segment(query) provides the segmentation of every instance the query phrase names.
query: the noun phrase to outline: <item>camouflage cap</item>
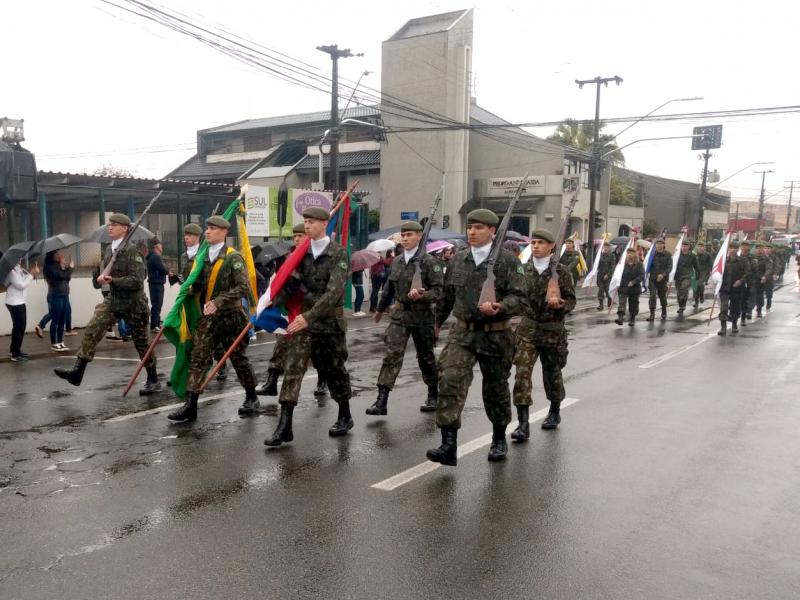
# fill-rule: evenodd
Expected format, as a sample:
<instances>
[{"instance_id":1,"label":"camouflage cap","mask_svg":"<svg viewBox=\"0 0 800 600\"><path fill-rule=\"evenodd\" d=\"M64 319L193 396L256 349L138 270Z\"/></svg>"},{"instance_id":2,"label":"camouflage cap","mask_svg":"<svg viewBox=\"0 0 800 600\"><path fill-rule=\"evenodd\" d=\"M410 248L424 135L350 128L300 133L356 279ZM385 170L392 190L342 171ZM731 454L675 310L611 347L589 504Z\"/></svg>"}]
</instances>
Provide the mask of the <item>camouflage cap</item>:
<instances>
[{"instance_id":1,"label":"camouflage cap","mask_svg":"<svg viewBox=\"0 0 800 600\"><path fill-rule=\"evenodd\" d=\"M531 235L531 239L541 239L551 243L555 243L555 237L552 232L546 229L535 229Z\"/></svg>"},{"instance_id":2,"label":"camouflage cap","mask_svg":"<svg viewBox=\"0 0 800 600\"><path fill-rule=\"evenodd\" d=\"M305 234L305 227L303 223L301 223L294 226L292 230L293 234Z\"/></svg>"},{"instance_id":3,"label":"camouflage cap","mask_svg":"<svg viewBox=\"0 0 800 600\"><path fill-rule=\"evenodd\" d=\"M403 232L423 232L423 227L418 222L414 221L406 221L401 224L400 231Z\"/></svg>"},{"instance_id":4,"label":"camouflage cap","mask_svg":"<svg viewBox=\"0 0 800 600\"><path fill-rule=\"evenodd\" d=\"M127 226L131 224L131 219L127 215L120 213L114 213L108 219L110 223L113 223Z\"/></svg>"},{"instance_id":5,"label":"camouflage cap","mask_svg":"<svg viewBox=\"0 0 800 600\"><path fill-rule=\"evenodd\" d=\"M330 218L330 213L325 209L321 207L316 206L312 207L309 207L304 210L302 214L303 217L313 219L324 221L328 221Z\"/></svg>"},{"instance_id":6,"label":"camouflage cap","mask_svg":"<svg viewBox=\"0 0 800 600\"><path fill-rule=\"evenodd\" d=\"M198 224L194 223L189 223L184 226L183 231L184 234L193 235L199 236L202 235L202 228Z\"/></svg>"},{"instance_id":7,"label":"camouflage cap","mask_svg":"<svg viewBox=\"0 0 800 600\"><path fill-rule=\"evenodd\" d=\"M206 221L206 226L212 226L224 229L230 229L231 225L229 221L218 215L210 216Z\"/></svg>"},{"instance_id":8,"label":"camouflage cap","mask_svg":"<svg viewBox=\"0 0 800 600\"><path fill-rule=\"evenodd\" d=\"M487 225L495 228L499 223L499 218L493 211L486 209L476 209L469 212L467 216L467 224L479 223Z\"/></svg>"}]
</instances>

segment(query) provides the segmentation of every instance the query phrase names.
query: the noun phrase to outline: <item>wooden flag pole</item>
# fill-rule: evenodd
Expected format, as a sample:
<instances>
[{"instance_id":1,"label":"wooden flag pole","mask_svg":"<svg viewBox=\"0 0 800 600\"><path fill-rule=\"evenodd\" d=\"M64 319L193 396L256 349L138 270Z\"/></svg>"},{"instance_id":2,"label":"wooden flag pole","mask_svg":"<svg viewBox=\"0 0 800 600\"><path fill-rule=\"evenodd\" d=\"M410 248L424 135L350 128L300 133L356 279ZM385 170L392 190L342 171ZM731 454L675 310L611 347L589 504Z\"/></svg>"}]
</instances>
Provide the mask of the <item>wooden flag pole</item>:
<instances>
[{"instance_id":1,"label":"wooden flag pole","mask_svg":"<svg viewBox=\"0 0 800 600\"><path fill-rule=\"evenodd\" d=\"M154 352L156 346L163 335L163 327L157 334L151 343L143 358L141 359L135 372L129 381L122 395L124 397L126 396L134 384L137 378L141 372L145 364Z\"/></svg>"}]
</instances>

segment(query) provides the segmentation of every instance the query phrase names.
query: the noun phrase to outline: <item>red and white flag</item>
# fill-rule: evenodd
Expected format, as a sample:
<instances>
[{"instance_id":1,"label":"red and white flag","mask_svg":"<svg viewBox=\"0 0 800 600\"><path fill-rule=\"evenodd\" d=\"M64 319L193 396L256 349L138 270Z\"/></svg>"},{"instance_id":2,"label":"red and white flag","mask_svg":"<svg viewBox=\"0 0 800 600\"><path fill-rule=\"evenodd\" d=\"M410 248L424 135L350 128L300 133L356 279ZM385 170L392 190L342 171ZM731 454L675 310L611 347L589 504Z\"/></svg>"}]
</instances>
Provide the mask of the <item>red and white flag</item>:
<instances>
[{"instance_id":1,"label":"red and white flag","mask_svg":"<svg viewBox=\"0 0 800 600\"><path fill-rule=\"evenodd\" d=\"M731 234L728 232L715 258L711 272L710 278L715 285L715 290L714 294L717 295L721 287L727 259L727 255Z\"/></svg>"}]
</instances>

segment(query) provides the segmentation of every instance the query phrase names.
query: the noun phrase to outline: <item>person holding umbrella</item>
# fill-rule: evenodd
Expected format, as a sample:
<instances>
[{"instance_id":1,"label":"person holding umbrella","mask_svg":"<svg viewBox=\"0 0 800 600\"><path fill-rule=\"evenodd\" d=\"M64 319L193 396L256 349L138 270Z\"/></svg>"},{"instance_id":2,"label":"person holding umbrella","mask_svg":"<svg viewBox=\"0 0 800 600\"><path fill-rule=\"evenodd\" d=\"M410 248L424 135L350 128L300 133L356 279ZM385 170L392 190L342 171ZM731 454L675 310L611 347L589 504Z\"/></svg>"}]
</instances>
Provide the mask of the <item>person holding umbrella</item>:
<instances>
[{"instance_id":1,"label":"person holding umbrella","mask_svg":"<svg viewBox=\"0 0 800 600\"><path fill-rule=\"evenodd\" d=\"M50 331L51 351L62 352L69 350L63 342L70 288L70 282L74 266L74 262L70 259L69 264L60 250L54 250L46 253L45 257L43 273L48 285L48 304L50 308L49 315L51 319Z\"/></svg>"},{"instance_id":2,"label":"person holding umbrella","mask_svg":"<svg viewBox=\"0 0 800 600\"><path fill-rule=\"evenodd\" d=\"M22 267L20 260L3 279L6 287L6 305L12 320L12 331L10 348L11 360L15 362L24 362L28 360L28 355L21 350L27 321L26 298L26 290L39 272L38 264L34 264L29 272Z\"/></svg>"}]
</instances>

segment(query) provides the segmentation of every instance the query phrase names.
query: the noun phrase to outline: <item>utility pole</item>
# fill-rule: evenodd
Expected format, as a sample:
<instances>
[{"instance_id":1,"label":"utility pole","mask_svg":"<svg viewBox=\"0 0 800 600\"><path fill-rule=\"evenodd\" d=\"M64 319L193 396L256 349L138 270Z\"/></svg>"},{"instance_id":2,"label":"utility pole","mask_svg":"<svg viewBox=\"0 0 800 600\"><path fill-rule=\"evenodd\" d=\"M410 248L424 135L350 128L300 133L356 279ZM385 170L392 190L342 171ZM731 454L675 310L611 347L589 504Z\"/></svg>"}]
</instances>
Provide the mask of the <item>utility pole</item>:
<instances>
[{"instance_id":1,"label":"utility pole","mask_svg":"<svg viewBox=\"0 0 800 600\"><path fill-rule=\"evenodd\" d=\"M795 180L790 181L790 192L788 204L785 229L787 234L789 234L790 221L792 204L793 188L795 183L800 183Z\"/></svg>"},{"instance_id":2,"label":"utility pole","mask_svg":"<svg viewBox=\"0 0 800 600\"><path fill-rule=\"evenodd\" d=\"M615 82L618 86L623 80L620 76L615 76L607 78L596 77L588 80L574 80L581 90L585 84L596 84L596 99L593 142L592 147L592 156L590 168L590 178L591 182L590 189L589 223L587 241L587 255L589 264L592 264L594 256L594 236L596 201L596 191L599 186L600 158L599 138L600 126L600 99L601 85L607 87L609 82Z\"/></svg>"},{"instance_id":3,"label":"utility pole","mask_svg":"<svg viewBox=\"0 0 800 600\"><path fill-rule=\"evenodd\" d=\"M338 82L338 59L356 56L363 56L363 54L352 54L349 48L340 50L336 44L332 45L318 46L317 50L324 52L330 55L332 63L331 124L330 130L327 138L330 144L330 173L331 189L335 191L339 190L339 171L338 162L339 140ZM323 157L320 153L320 163Z\"/></svg>"},{"instance_id":4,"label":"utility pole","mask_svg":"<svg viewBox=\"0 0 800 600\"><path fill-rule=\"evenodd\" d=\"M760 171L755 171L762 174L762 181L760 195L759 199L757 220L756 229L756 234L760 233L761 227L761 222L763 218L764 209L765 189L765 175L768 173L773 173L773 170L764 170Z\"/></svg>"},{"instance_id":5,"label":"utility pole","mask_svg":"<svg viewBox=\"0 0 800 600\"><path fill-rule=\"evenodd\" d=\"M707 147L703 155L704 163L698 208L698 212L697 231L696 236L698 241L700 240L704 216L705 198L707 190L708 166L708 161L711 156L709 147Z\"/></svg>"}]
</instances>

